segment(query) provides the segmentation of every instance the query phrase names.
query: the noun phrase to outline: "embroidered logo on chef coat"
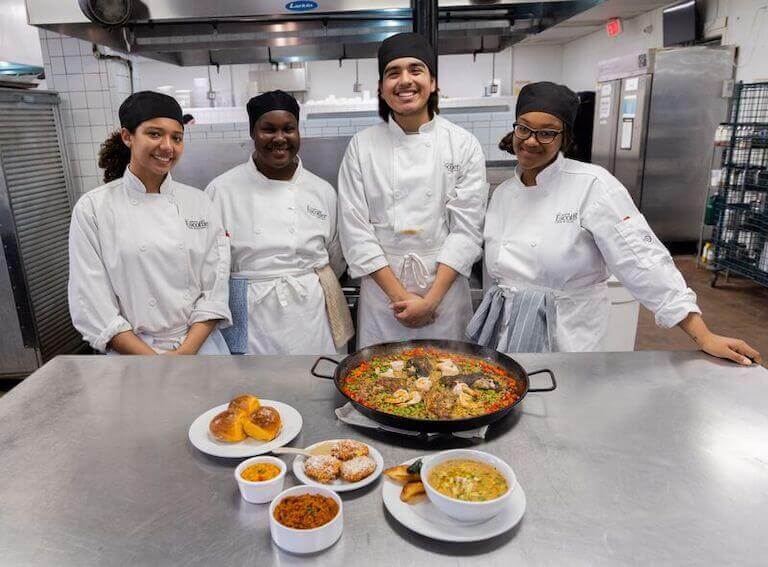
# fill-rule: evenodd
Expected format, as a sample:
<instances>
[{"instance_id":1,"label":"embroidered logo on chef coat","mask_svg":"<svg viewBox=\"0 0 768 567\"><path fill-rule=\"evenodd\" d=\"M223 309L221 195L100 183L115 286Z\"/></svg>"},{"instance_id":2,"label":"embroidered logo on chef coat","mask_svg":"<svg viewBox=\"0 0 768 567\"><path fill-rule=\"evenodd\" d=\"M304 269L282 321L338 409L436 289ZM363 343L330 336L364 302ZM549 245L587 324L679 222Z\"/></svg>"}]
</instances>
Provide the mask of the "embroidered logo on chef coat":
<instances>
[{"instance_id":1,"label":"embroidered logo on chef coat","mask_svg":"<svg viewBox=\"0 0 768 567\"><path fill-rule=\"evenodd\" d=\"M185 221L187 228L195 230L200 230L208 228L208 221L204 219L185 219Z\"/></svg>"},{"instance_id":2,"label":"embroidered logo on chef coat","mask_svg":"<svg viewBox=\"0 0 768 567\"><path fill-rule=\"evenodd\" d=\"M444 164L445 168L451 173L458 173L460 170L460 165L457 163L452 163L448 162Z\"/></svg>"},{"instance_id":3,"label":"embroidered logo on chef coat","mask_svg":"<svg viewBox=\"0 0 768 567\"><path fill-rule=\"evenodd\" d=\"M565 223L573 223L577 221L578 215L577 210L572 212L561 212L556 214L555 221L556 224Z\"/></svg>"},{"instance_id":4,"label":"embroidered logo on chef coat","mask_svg":"<svg viewBox=\"0 0 768 567\"><path fill-rule=\"evenodd\" d=\"M328 214L323 212L319 209L308 204L306 207L307 209L307 213L321 220L327 220Z\"/></svg>"}]
</instances>

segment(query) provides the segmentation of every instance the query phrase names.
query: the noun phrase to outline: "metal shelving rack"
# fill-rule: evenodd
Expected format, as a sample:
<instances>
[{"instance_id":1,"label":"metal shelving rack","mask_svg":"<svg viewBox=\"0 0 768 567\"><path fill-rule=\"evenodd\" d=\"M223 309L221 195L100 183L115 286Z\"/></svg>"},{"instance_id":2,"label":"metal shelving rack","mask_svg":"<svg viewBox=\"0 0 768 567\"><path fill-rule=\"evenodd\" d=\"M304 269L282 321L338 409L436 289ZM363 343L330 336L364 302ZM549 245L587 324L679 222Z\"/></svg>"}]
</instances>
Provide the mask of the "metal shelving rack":
<instances>
[{"instance_id":1,"label":"metal shelving rack","mask_svg":"<svg viewBox=\"0 0 768 567\"><path fill-rule=\"evenodd\" d=\"M712 286L716 285L718 276L721 272L737 274L751 279L762 285L768 286L768 82L758 83L738 83L735 88L731 113L730 138L723 151L721 161L721 175L716 202L716 221L713 237L715 259Z\"/></svg>"}]
</instances>

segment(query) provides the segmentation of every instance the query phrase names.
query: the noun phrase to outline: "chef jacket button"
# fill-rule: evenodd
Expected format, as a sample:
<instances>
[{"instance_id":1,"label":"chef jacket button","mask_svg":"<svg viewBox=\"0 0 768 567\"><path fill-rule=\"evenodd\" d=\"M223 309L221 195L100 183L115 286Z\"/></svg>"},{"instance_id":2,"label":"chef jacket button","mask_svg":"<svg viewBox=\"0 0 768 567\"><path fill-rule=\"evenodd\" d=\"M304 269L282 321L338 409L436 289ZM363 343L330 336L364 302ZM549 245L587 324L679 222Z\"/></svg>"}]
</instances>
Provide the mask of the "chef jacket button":
<instances>
[{"instance_id":1,"label":"chef jacket button","mask_svg":"<svg viewBox=\"0 0 768 567\"><path fill-rule=\"evenodd\" d=\"M184 248L184 244L183 242L179 242L178 241L177 246L179 249L183 249Z\"/></svg>"},{"instance_id":2,"label":"chef jacket button","mask_svg":"<svg viewBox=\"0 0 768 567\"><path fill-rule=\"evenodd\" d=\"M190 294L186 292L183 295L184 300L190 300Z\"/></svg>"},{"instance_id":3,"label":"chef jacket button","mask_svg":"<svg viewBox=\"0 0 768 567\"><path fill-rule=\"evenodd\" d=\"M433 195L431 194L433 194L431 190L427 190L426 193L426 195L429 197Z\"/></svg>"},{"instance_id":4,"label":"chef jacket button","mask_svg":"<svg viewBox=\"0 0 768 567\"><path fill-rule=\"evenodd\" d=\"M399 198L401 195L402 194L398 191L395 191L394 196L395 198Z\"/></svg>"},{"instance_id":5,"label":"chef jacket button","mask_svg":"<svg viewBox=\"0 0 768 567\"><path fill-rule=\"evenodd\" d=\"M531 247L535 247L537 246L537 242L533 241L531 241L530 244Z\"/></svg>"},{"instance_id":6,"label":"chef jacket button","mask_svg":"<svg viewBox=\"0 0 768 567\"><path fill-rule=\"evenodd\" d=\"M259 228L255 228L257 229L254 229L254 233L256 234L260 234L262 233L262 229Z\"/></svg>"},{"instance_id":7,"label":"chef jacket button","mask_svg":"<svg viewBox=\"0 0 768 567\"><path fill-rule=\"evenodd\" d=\"M138 200L134 199L131 199L130 203L133 205L137 205L138 204Z\"/></svg>"},{"instance_id":8,"label":"chef jacket button","mask_svg":"<svg viewBox=\"0 0 768 567\"><path fill-rule=\"evenodd\" d=\"M295 228L291 227L292 228L289 228L288 232L292 234L295 233Z\"/></svg>"},{"instance_id":9,"label":"chef jacket button","mask_svg":"<svg viewBox=\"0 0 768 567\"><path fill-rule=\"evenodd\" d=\"M157 301L155 298L151 298L148 303L149 303L149 306L154 307L157 305Z\"/></svg>"},{"instance_id":10,"label":"chef jacket button","mask_svg":"<svg viewBox=\"0 0 768 567\"><path fill-rule=\"evenodd\" d=\"M431 148L431 144L430 142L426 142L425 145L425 146L429 148L430 146Z\"/></svg>"},{"instance_id":11,"label":"chef jacket button","mask_svg":"<svg viewBox=\"0 0 768 567\"><path fill-rule=\"evenodd\" d=\"M140 252L144 252L146 251L146 247L145 245L141 245L140 247L139 245L139 250Z\"/></svg>"},{"instance_id":12,"label":"chef jacket button","mask_svg":"<svg viewBox=\"0 0 768 567\"><path fill-rule=\"evenodd\" d=\"M296 207L292 205L288 207L289 210L294 211L295 211L295 209Z\"/></svg>"}]
</instances>

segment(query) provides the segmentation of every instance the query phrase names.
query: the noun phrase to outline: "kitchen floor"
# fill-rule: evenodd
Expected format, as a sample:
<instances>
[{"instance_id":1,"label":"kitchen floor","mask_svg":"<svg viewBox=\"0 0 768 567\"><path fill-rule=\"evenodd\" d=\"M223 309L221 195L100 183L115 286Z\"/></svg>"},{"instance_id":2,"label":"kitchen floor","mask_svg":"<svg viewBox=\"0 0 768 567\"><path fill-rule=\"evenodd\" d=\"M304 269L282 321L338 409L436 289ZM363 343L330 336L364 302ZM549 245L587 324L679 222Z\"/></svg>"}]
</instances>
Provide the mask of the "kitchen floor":
<instances>
[{"instance_id":1,"label":"kitchen floor","mask_svg":"<svg viewBox=\"0 0 768 567\"><path fill-rule=\"evenodd\" d=\"M719 277L716 289L710 286L711 274L708 270L696 268L696 260L694 256L675 256L675 262L691 288L697 293L699 303L705 320L712 331L719 334L743 339L762 353L764 361L763 366L768 366L768 289L747 279L733 276L726 281L724 277ZM688 350L696 348L689 337L679 328L665 329L656 326L651 312L641 306L636 342L636 350Z\"/></svg>"}]
</instances>

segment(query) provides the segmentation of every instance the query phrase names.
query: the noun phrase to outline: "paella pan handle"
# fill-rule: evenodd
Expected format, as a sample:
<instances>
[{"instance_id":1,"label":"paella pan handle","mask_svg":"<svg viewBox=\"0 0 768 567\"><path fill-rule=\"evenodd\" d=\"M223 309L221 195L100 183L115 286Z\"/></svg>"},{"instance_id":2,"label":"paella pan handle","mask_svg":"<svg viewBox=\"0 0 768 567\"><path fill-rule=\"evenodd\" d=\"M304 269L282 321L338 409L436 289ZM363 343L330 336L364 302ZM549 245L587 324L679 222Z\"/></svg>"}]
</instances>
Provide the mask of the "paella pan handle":
<instances>
[{"instance_id":1,"label":"paella pan handle","mask_svg":"<svg viewBox=\"0 0 768 567\"><path fill-rule=\"evenodd\" d=\"M327 361L332 363L337 366L339 365L339 362L333 359L324 356L320 356L315 362L311 368L310 373L314 376L320 378L333 380L335 376L331 375L327 375L321 374L317 372L317 367L321 361Z\"/></svg>"},{"instance_id":2,"label":"paella pan handle","mask_svg":"<svg viewBox=\"0 0 768 567\"><path fill-rule=\"evenodd\" d=\"M529 378L534 375L543 373L547 373L551 379L552 385L548 387L542 388L529 388L527 392L543 392L552 391L556 389L557 383L553 372L549 369L542 369L528 373Z\"/></svg>"}]
</instances>

